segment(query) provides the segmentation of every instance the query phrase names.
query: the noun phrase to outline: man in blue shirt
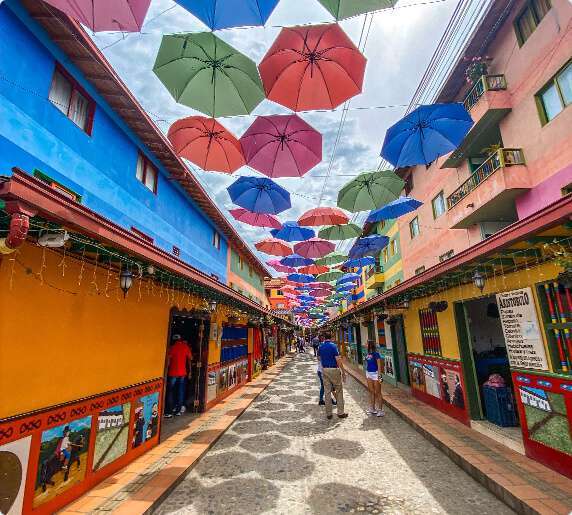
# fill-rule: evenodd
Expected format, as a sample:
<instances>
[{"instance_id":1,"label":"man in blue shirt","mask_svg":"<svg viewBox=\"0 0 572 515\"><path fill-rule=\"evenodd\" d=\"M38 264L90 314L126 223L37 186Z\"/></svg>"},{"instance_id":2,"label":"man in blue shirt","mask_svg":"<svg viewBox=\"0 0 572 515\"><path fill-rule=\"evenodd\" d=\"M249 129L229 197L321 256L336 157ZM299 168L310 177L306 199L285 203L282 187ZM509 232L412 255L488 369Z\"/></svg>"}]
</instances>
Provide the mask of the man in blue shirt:
<instances>
[{"instance_id":1,"label":"man in blue shirt","mask_svg":"<svg viewBox=\"0 0 572 515\"><path fill-rule=\"evenodd\" d=\"M332 419L332 399L331 394L333 385L336 391L337 407L337 413L339 418L345 418L349 415L344 412L343 384L346 380L346 373L336 344L331 340L332 336L331 333L326 333L324 342L320 345L318 353L323 369L323 379L325 392L326 414L328 419Z\"/></svg>"}]
</instances>

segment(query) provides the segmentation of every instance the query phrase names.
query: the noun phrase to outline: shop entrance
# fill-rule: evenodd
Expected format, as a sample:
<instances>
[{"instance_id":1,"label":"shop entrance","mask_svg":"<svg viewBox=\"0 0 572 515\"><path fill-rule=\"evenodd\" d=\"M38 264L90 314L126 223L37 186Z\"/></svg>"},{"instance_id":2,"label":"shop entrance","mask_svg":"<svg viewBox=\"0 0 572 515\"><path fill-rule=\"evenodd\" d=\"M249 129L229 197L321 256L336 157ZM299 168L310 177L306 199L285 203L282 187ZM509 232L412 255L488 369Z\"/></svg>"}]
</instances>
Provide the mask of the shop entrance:
<instances>
[{"instance_id":1,"label":"shop entrance","mask_svg":"<svg viewBox=\"0 0 572 515\"><path fill-rule=\"evenodd\" d=\"M400 315L389 319L388 321L391 331L391 337L394 350L394 359L396 359L396 364L395 369L397 382L409 386L410 382L407 358L407 352L403 321L403 317Z\"/></svg>"}]
</instances>

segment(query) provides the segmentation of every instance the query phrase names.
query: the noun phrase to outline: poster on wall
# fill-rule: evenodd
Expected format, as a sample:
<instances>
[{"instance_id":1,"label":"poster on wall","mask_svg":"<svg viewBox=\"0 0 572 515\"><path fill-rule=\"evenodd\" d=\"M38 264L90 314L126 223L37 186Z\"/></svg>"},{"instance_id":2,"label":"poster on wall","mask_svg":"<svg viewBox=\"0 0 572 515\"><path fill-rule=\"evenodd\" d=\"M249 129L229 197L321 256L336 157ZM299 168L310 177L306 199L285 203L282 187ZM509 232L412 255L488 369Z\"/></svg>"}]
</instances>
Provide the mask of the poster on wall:
<instances>
[{"instance_id":1,"label":"poster on wall","mask_svg":"<svg viewBox=\"0 0 572 515\"><path fill-rule=\"evenodd\" d=\"M159 422L159 412L158 407L159 397L159 393L158 392L142 397L135 402L133 426L133 431L132 448L138 447L146 441L151 439L158 434Z\"/></svg>"},{"instance_id":2,"label":"poster on wall","mask_svg":"<svg viewBox=\"0 0 572 515\"><path fill-rule=\"evenodd\" d=\"M426 391L425 380L425 375L423 371L423 367L421 363L416 361L411 361L409 362L411 381L411 386L415 389L424 392Z\"/></svg>"},{"instance_id":3,"label":"poster on wall","mask_svg":"<svg viewBox=\"0 0 572 515\"><path fill-rule=\"evenodd\" d=\"M439 367L434 365L428 364L423 364L423 370L426 388L426 392L431 395L437 398L441 398L440 386L439 381Z\"/></svg>"},{"instance_id":4,"label":"poster on wall","mask_svg":"<svg viewBox=\"0 0 572 515\"><path fill-rule=\"evenodd\" d=\"M33 504L36 507L53 499L65 491L82 482L85 477L87 465L87 455L90 437L92 416L88 416L47 430L42 433L40 451Z\"/></svg>"},{"instance_id":5,"label":"poster on wall","mask_svg":"<svg viewBox=\"0 0 572 515\"><path fill-rule=\"evenodd\" d=\"M215 341L217 345L220 345L219 331L219 327L217 322L212 322L210 325L210 329L209 340L211 341Z\"/></svg>"},{"instance_id":6,"label":"poster on wall","mask_svg":"<svg viewBox=\"0 0 572 515\"><path fill-rule=\"evenodd\" d=\"M442 368L441 371L441 399L445 402L461 409L465 409L464 394L460 374L454 370Z\"/></svg>"},{"instance_id":7,"label":"poster on wall","mask_svg":"<svg viewBox=\"0 0 572 515\"><path fill-rule=\"evenodd\" d=\"M382 357L384 361L384 374L385 374L393 378L395 378L395 373L394 368L393 357L389 354L383 354Z\"/></svg>"},{"instance_id":8,"label":"poster on wall","mask_svg":"<svg viewBox=\"0 0 572 515\"><path fill-rule=\"evenodd\" d=\"M131 406L130 402L125 404L109 408L103 411L99 412L97 420L97 428L94 451L93 466L93 470L97 471L122 456L127 452Z\"/></svg>"},{"instance_id":9,"label":"poster on wall","mask_svg":"<svg viewBox=\"0 0 572 515\"><path fill-rule=\"evenodd\" d=\"M0 513L7 515L20 515L22 512L23 499L29 458L30 447L32 436L28 437L0 446Z\"/></svg>"},{"instance_id":10,"label":"poster on wall","mask_svg":"<svg viewBox=\"0 0 572 515\"><path fill-rule=\"evenodd\" d=\"M525 288L501 293L496 295L510 366L539 370L548 370L548 364L531 288Z\"/></svg>"}]
</instances>

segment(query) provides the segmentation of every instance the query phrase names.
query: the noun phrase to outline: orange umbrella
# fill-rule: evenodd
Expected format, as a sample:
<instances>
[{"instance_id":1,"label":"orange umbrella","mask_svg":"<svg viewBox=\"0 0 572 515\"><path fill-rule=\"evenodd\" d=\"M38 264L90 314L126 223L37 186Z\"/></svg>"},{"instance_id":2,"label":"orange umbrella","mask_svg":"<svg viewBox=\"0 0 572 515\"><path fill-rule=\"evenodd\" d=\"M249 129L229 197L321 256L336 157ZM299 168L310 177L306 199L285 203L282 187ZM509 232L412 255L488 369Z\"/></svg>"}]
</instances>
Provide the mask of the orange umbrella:
<instances>
[{"instance_id":1,"label":"orange umbrella","mask_svg":"<svg viewBox=\"0 0 572 515\"><path fill-rule=\"evenodd\" d=\"M176 121L170 128L168 132L168 138L177 154L181 157L185 158L207 171L214 171L228 173L232 173L245 164L242 148L238 139L223 126L213 118L198 116L193 116Z\"/></svg>"},{"instance_id":2,"label":"orange umbrella","mask_svg":"<svg viewBox=\"0 0 572 515\"><path fill-rule=\"evenodd\" d=\"M341 209L333 207L317 207L309 210L300 217L298 221L298 225L303 226L313 226L336 225L341 225L346 224L350 221L348 217Z\"/></svg>"},{"instance_id":3,"label":"orange umbrella","mask_svg":"<svg viewBox=\"0 0 572 515\"><path fill-rule=\"evenodd\" d=\"M255 244L255 247L260 251L270 255L279 256L287 256L293 253L292 248L283 241L275 238L267 238Z\"/></svg>"},{"instance_id":4,"label":"orange umbrella","mask_svg":"<svg viewBox=\"0 0 572 515\"><path fill-rule=\"evenodd\" d=\"M317 265L313 264L311 265L302 267L298 269L298 272L305 274L319 274L327 272L330 269L326 266L322 265Z\"/></svg>"}]
</instances>

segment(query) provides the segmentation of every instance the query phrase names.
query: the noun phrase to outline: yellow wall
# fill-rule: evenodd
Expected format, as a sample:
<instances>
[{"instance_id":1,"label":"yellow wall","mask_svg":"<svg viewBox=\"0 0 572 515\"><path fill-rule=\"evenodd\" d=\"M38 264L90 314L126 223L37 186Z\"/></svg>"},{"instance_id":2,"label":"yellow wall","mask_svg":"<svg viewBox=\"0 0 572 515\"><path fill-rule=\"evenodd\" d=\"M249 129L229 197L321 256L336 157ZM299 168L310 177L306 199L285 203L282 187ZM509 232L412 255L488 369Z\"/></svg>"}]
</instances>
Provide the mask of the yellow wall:
<instances>
[{"instance_id":1,"label":"yellow wall","mask_svg":"<svg viewBox=\"0 0 572 515\"><path fill-rule=\"evenodd\" d=\"M514 273L487 278L482 294L472 283L456 287L435 295L411 301L409 309L403 313L407 346L408 352L423 354L421 338L419 316L419 309L428 307L429 302L443 300L448 301L449 305L447 310L437 314L443 357L456 359L460 358L456 326L455 324L453 303L462 300L466 300L527 287L532 287L536 310L540 324L543 325L539 301L534 284L554 279L561 270L559 266L553 263L548 263L526 270L522 270ZM541 330L546 348L547 343L544 331ZM550 361L550 354L547 350L547 356Z\"/></svg>"},{"instance_id":2,"label":"yellow wall","mask_svg":"<svg viewBox=\"0 0 572 515\"><path fill-rule=\"evenodd\" d=\"M101 270L96 275L99 295L92 284L94 267L85 264L80 284L80 264L69 257L65 259L65 276L62 276L61 255L46 250L43 283L39 274L42 261L42 249L27 244L16 254L4 257L0 262L0 418L22 413L128 386L163 375L170 309L175 303L156 287L148 294L144 285L141 289L141 301L138 297L138 285L136 281L126 301L118 288L118 278L116 273L109 277L109 288L106 296L107 271ZM13 255L18 259L12 276ZM25 267L32 270L27 275Z\"/></svg>"}]
</instances>

